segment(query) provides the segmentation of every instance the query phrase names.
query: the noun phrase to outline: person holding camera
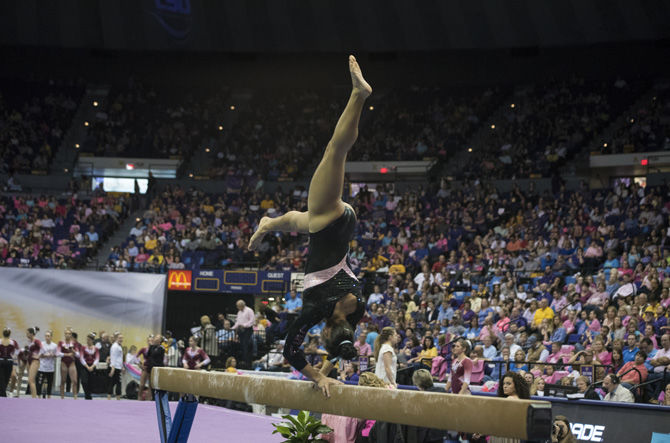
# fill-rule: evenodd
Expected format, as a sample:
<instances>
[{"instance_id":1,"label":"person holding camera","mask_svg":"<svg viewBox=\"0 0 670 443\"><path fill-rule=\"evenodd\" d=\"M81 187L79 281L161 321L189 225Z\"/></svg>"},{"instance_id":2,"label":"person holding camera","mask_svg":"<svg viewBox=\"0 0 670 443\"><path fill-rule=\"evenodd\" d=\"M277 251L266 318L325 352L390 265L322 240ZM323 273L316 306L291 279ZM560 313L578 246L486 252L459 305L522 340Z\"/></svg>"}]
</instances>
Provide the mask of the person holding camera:
<instances>
[{"instance_id":1,"label":"person holding camera","mask_svg":"<svg viewBox=\"0 0 670 443\"><path fill-rule=\"evenodd\" d=\"M571 431L570 423L566 417L561 415L557 415L554 420L552 429L551 442L554 443L575 443L576 441Z\"/></svg>"}]
</instances>

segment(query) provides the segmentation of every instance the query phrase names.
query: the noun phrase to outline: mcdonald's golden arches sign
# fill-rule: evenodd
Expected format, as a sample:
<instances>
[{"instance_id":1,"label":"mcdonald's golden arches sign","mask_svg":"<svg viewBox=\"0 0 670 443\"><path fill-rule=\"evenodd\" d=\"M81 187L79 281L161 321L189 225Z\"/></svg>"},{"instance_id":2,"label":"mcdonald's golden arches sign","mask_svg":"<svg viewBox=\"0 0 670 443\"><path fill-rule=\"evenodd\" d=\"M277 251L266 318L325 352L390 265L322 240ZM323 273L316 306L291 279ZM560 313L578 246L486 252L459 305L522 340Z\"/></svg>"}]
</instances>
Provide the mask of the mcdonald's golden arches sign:
<instances>
[{"instance_id":1,"label":"mcdonald's golden arches sign","mask_svg":"<svg viewBox=\"0 0 670 443\"><path fill-rule=\"evenodd\" d=\"M189 270L170 270L168 276L168 290L177 290L190 291L192 286L192 272Z\"/></svg>"}]
</instances>

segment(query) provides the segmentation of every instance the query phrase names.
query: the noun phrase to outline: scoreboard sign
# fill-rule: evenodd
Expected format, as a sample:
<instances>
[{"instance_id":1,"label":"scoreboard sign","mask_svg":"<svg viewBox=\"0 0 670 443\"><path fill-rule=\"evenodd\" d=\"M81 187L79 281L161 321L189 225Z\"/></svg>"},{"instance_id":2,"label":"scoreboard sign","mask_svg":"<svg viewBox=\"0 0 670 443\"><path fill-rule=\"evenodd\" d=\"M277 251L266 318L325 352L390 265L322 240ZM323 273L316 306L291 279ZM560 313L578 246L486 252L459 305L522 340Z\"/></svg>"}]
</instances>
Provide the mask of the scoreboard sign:
<instances>
[{"instance_id":1,"label":"scoreboard sign","mask_svg":"<svg viewBox=\"0 0 670 443\"><path fill-rule=\"evenodd\" d=\"M186 286L184 276L172 274L186 271L170 271L168 278L168 289L174 289L203 292L234 293L246 294L285 293L290 288L291 272L231 270L194 270L188 271L188 290ZM171 284L174 279L175 284Z\"/></svg>"}]
</instances>

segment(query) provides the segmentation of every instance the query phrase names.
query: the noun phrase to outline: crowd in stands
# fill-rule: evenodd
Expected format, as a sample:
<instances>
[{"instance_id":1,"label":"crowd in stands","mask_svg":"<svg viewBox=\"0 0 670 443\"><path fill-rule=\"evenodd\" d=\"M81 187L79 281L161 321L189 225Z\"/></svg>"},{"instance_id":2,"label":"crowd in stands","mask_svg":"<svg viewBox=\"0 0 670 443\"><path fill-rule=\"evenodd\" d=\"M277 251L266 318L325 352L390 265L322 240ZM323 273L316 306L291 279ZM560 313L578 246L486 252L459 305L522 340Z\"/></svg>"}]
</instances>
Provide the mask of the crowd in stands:
<instances>
[{"instance_id":1,"label":"crowd in stands","mask_svg":"<svg viewBox=\"0 0 670 443\"><path fill-rule=\"evenodd\" d=\"M150 203L149 207L131 230L125 242L111 249L106 267L107 271L165 272L169 269L181 269L204 265L206 257L208 265L224 265L232 260L238 263L253 259L253 255L248 252L242 241L250 235L252 211L243 206L241 195L229 195L209 196L195 189L185 190L177 186L164 188Z\"/></svg>"},{"instance_id":2,"label":"crowd in stands","mask_svg":"<svg viewBox=\"0 0 670 443\"><path fill-rule=\"evenodd\" d=\"M4 195L0 196L0 266L28 268L47 268L74 269L83 267L98 248L117 228L128 212L129 206L128 198L121 195L117 196L98 192L88 195L72 192L59 196L22 194Z\"/></svg>"},{"instance_id":3,"label":"crowd in stands","mask_svg":"<svg viewBox=\"0 0 670 443\"><path fill-rule=\"evenodd\" d=\"M258 90L245 106L238 105L236 122L222 144L212 154L212 163L207 175L214 177L239 177L260 175L266 181L286 180L304 176L307 170L313 170L315 159L319 158L328 141L343 105L341 96L335 97L325 91L293 91L284 93L262 90Z\"/></svg>"},{"instance_id":4,"label":"crowd in stands","mask_svg":"<svg viewBox=\"0 0 670 443\"><path fill-rule=\"evenodd\" d=\"M53 157L69 127L84 88L80 81L51 80L47 81L12 80L4 81L0 91L0 174L12 174L17 173L28 174L33 173L46 174Z\"/></svg>"},{"instance_id":5,"label":"crowd in stands","mask_svg":"<svg viewBox=\"0 0 670 443\"><path fill-rule=\"evenodd\" d=\"M219 137L219 128L225 114L224 107L229 92L225 89L204 92L192 87L189 93L176 92L175 88L166 88L160 89L147 86L131 77L123 87L116 87L111 90L108 96L98 107L94 121L90 123L88 135L82 146L82 151L98 156L137 157L188 158L196 148L209 144L214 138Z\"/></svg>"},{"instance_id":6,"label":"crowd in stands","mask_svg":"<svg viewBox=\"0 0 670 443\"><path fill-rule=\"evenodd\" d=\"M503 94L500 89L471 90L463 89L458 91L448 90L437 87L422 87L414 86L407 90L376 91L369 101L370 107L364 115L357 144L350 154L352 160L374 161L379 160L420 160L431 158L447 159L447 153L457 151L465 146L470 136L486 119L503 98Z\"/></svg>"},{"instance_id":7,"label":"crowd in stands","mask_svg":"<svg viewBox=\"0 0 670 443\"><path fill-rule=\"evenodd\" d=\"M212 154L213 162L207 175L214 177L239 176L260 174L266 181L285 180L306 177L316 166L316 161L327 144L345 100L346 94L330 91L304 91L279 94L266 91L258 91L247 107L240 109L237 122L221 150ZM362 117L360 135L356 148L348 156L353 161L388 160L421 160L427 158L446 158L448 151L463 145L469 136L501 100L501 92L490 89L470 93L449 91L438 88L414 87L408 90L376 91Z\"/></svg>"},{"instance_id":8,"label":"crowd in stands","mask_svg":"<svg viewBox=\"0 0 670 443\"><path fill-rule=\"evenodd\" d=\"M669 206L666 187L654 189L620 185L615 189L599 192L558 190L555 194L514 191L507 195L479 186L468 194L441 189L404 206L404 196L391 212L375 208L378 201L394 201L381 189L354 201L361 224L350 257L353 268L358 269L370 294L367 336L387 326L394 326L403 339L398 349L399 363L406 357L407 365L435 345L440 355L448 358L450 338L462 336L469 338L479 359L510 361L511 370L524 370L551 384L577 384L579 366L591 363L609 365L594 372L599 381L608 372L617 372L633 386L658 376L670 362L662 359L669 352L668 327L670 253L667 235ZM658 378L651 392L639 391L636 398L654 400L663 389ZM504 368L493 366L489 374L480 373L496 379ZM540 362L557 363L558 367L544 366ZM623 367L637 357L643 361Z\"/></svg>"},{"instance_id":9,"label":"crowd in stands","mask_svg":"<svg viewBox=\"0 0 670 443\"><path fill-rule=\"evenodd\" d=\"M499 88L454 91L433 87L413 87L406 90L376 91L364 113L357 147L349 155L349 160L416 160L434 158L446 161L454 153L470 148L472 153L465 175L476 176L483 174L495 178L526 178L530 176L547 176L588 145L647 89L647 82L620 80L598 81L574 78L567 80L554 80L517 88L513 94ZM343 103L342 92L333 90L276 92L259 89L250 98L228 108L229 91L178 96L165 91L161 92L130 79L126 87L114 89L100 109L82 150L100 155L160 157L179 156L187 159L196 148L208 149L208 163L203 173L212 178L229 178L236 182L259 175L267 181L282 181L307 177L330 137ZM636 150L660 150L666 147L667 89L660 88L650 104L637 110L601 151L606 153ZM234 123L224 131L222 122L232 118ZM482 128L491 116L491 127ZM482 133L472 139L478 129Z\"/></svg>"},{"instance_id":10,"label":"crowd in stands","mask_svg":"<svg viewBox=\"0 0 670 443\"><path fill-rule=\"evenodd\" d=\"M448 90L438 87L414 86L408 89L377 90L362 116L359 142L349 156L349 160L419 160L431 158L446 161L457 152L473 149L468 165L460 170L464 175L515 178L551 175L551 171L585 147L645 91L647 83L621 80L597 81L575 78L564 81L549 81L516 89L513 94L501 88ZM231 104L231 92L224 88L214 90L196 87L185 94L172 88L147 85L131 77L126 84L112 87L108 97L100 102L81 147L82 152L99 156L174 157L189 159L196 149L206 150L208 161L201 173L213 178L227 178L234 183L261 176L265 181L288 180L308 177L331 135L346 96L338 90L276 92L258 89L250 100L240 98L237 106ZM81 82L52 81L47 83L27 82L3 89L0 95L0 148L0 172L45 172L76 110L83 88ZM667 146L667 89L660 88L649 105L643 106L628 117L631 123L623 126L603 148L604 153L637 150L661 150Z\"/></svg>"},{"instance_id":11,"label":"crowd in stands","mask_svg":"<svg viewBox=\"0 0 670 443\"><path fill-rule=\"evenodd\" d=\"M637 401L655 401L662 390L670 343L668 336L670 250L668 240L668 187L653 188L619 182L615 188L597 191L560 189L538 193L533 188L502 193L484 184L467 184L468 193L441 183L439 187L396 195L392 187L364 188L351 201L358 215L359 225L350 249L351 266L363 281L369 310L357 333L358 347L374 353L374 336L386 327L393 327L401 337L397 349L399 366L428 366L440 380L450 371L429 361L439 357L449 362L452 339L462 336L470 340L469 358L483 362L479 381L496 380L507 371L522 371L542 384L585 386L581 366L596 365L589 381L602 381L607 373L619 373L624 385L634 389ZM245 246L261 214L275 215L305 205L304 190L260 197L245 187L240 194L206 195L197 190L168 187L158 193L116 258L110 257L114 268L117 260L126 261L128 270L154 266L178 269L187 266L181 256L207 248L226 260L251 258ZM123 200L101 195L84 204L73 197L64 201L18 197L3 200L3 233L7 236L5 249L16 252L27 247L28 239L39 237L44 248L54 240L40 226L50 213L67 236L76 235L70 225L85 223L87 217L105 215ZM260 254L252 257L266 268L301 272L308 245L304 236L281 234L266 236ZM275 316L257 317L256 330L268 329L271 344L281 337L299 305L292 294L287 307L275 307ZM317 357L319 326L311 332ZM651 380L647 389L634 386ZM203 265L190 260L189 267Z\"/></svg>"},{"instance_id":12,"label":"crowd in stands","mask_svg":"<svg viewBox=\"0 0 670 443\"><path fill-rule=\"evenodd\" d=\"M603 140L600 150L603 154L615 153L646 152L670 150L670 134L668 130L670 123L670 85L666 83L658 83L653 90L653 94L648 100L636 106L626 117L622 125L613 135L610 140Z\"/></svg>"},{"instance_id":13,"label":"crowd in stands","mask_svg":"<svg viewBox=\"0 0 670 443\"><path fill-rule=\"evenodd\" d=\"M568 191L563 187L542 193L516 188L505 194L483 184L470 183L457 190L444 182L438 187L395 195L393 187L364 188L351 200L360 222L350 249L350 265L363 281L369 309L365 325L357 332L372 337L386 326L393 326L402 337L398 352L400 364L418 364L433 345L438 353L449 353L449 337L467 337L472 343L472 354L488 360L510 361L510 370L523 370L551 384L569 383L576 386L580 366L592 363L604 366L593 373L598 380L611 371L635 376L630 386L649 380L649 375L668 365L655 360L655 355L663 356L668 327L670 252L668 233L668 186L654 188L620 182L613 189ZM250 260L247 241L261 215L276 216L290 209L305 209L304 190L260 196L247 189L239 195L207 196L195 190L184 191L177 187L163 190L133 232L123 255L133 248L159 247L174 259L166 267L198 266L193 260L186 266L180 255L208 247L225 260ZM306 237L291 233L265 236L260 253L253 257L267 270L301 271L308 248ZM277 307L278 320L268 337L281 337L289 320ZM507 368L493 365L488 376L496 380ZM642 388L635 398L653 400L654 392L644 393ZM624 366L637 358L643 362ZM556 368L541 363L555 363Z\"/></svg>"},{"instance_id":14,"label":"crowd in stands","mask_svg":"<svg viewBox=\"0 0 670 443\"><path fill-rule=\"evenodd\" d=\"M552 81L528 86L517 89L502 113L496 116L482 138L473 143L471 160L465 170L473 177L484 175L494 178L526 178L533 175L546 177L585 147L636 99L643 90L640 83L628 83L620 78L615 81L588 81L582 78L574 78L566 81Z\"/></svg>"},{"instance_id":15,"label":"crowd in stands","mask_svg":"<svg viewBox=\"0 0 670 443\"><path fill-rule=\"evenodd\" d=\"M511 370L528 371L550 383L576 384L580 366L592 363L608 366L594 371L594 382L609 372L617 372L633 386L661 374L670 362L664 358L670 350L668 318L670 279L670 254L668 234L668 187L648 188L620 185L610 190L594 192L583 189L571 193L562 188L539 195L532 190L501 194L482 185L471 187L469 194L444 188L413 197L403 196L393 210L383 206L393 200L381 189L355 199L360 225L350 258L370 293L368 333L393 325L403 340L398 350L399 363L405 354L408 364L436 345L439 354L448 360L450 338L463 336L472 341L472 353L484 359L510 361ZM654 400L663 388L657 378L652 392L640 391L635 398ZM488 375L496 380L502 368L495 366ZM543 366L542 362L557 363L560 367Z\"/></svg>"},{"instance_id":16,"label":"crowd in stands","mask_svg":"<svg viewBox=\"0 0 670 443\"><path fill-rule=\"evenodd\" d=\"M645 91L648 85L641 81L626 82L622 79L597 81L573 78L565 81L554 80L518 88L512 95L500 89L447 91L438 87L413 87L407 90L376 91L362 117L359 141L348 157L353 161L380 160L420 160L430 158L446 161L456 152L472 149L471 159L459 174L472 177L483 175L494 178L526 178L532 176L547 176L586 147ZM331 91L292 92L281 94L257 90L255 97L239 111L236 124L211 154L212 163L206 174L211 177L234 177L238 180L259 174L268 181L307 177L328 141L342 105L342 94ZM631 132L634 137L644 137L652 148L664 149L664 118L667 101L660 92L650 109L642 109ZM617 146L627 140L624 133L609 147ZM490 118L491 127L482 127ZM481 135L473 137L478 129Z\"/></svg>"}]
</instances>

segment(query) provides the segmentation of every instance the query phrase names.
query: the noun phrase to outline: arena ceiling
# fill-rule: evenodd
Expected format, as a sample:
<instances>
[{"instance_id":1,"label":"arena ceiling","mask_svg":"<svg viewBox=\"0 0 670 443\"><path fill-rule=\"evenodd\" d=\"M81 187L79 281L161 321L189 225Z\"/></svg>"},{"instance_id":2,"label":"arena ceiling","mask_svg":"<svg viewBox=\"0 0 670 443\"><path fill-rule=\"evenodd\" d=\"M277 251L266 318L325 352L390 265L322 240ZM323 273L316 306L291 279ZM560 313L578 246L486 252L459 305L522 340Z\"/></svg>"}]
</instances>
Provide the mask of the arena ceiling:
<instances>
[{"instance_id":1,"label":"arena ceiling","mask_svg":"<svg viewBox=\"0 0 670 443\"><path fill-rule=\"evenodd\" d=\"M670 5L664 0L546 0L426 0L419 2L400 0L334 0L294 2L287 0L90 0L67 1L9 0L0 3L0 44L8 46L52 46L70 48L94 48L118 50L174 50L252 52L344 52L352 50L374 52L569 46L612 42L667 39L670 35Z\"/></svg>"}]
</instances>

